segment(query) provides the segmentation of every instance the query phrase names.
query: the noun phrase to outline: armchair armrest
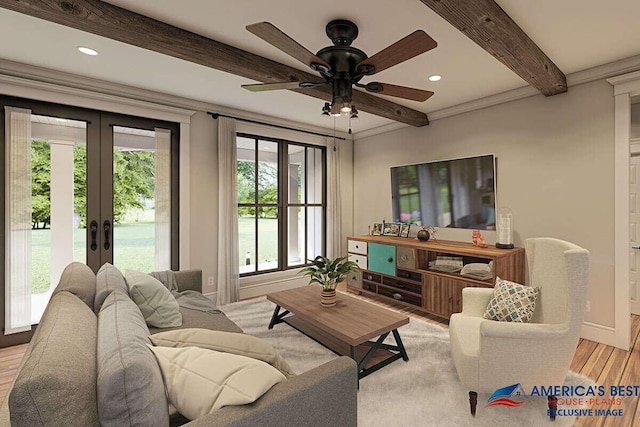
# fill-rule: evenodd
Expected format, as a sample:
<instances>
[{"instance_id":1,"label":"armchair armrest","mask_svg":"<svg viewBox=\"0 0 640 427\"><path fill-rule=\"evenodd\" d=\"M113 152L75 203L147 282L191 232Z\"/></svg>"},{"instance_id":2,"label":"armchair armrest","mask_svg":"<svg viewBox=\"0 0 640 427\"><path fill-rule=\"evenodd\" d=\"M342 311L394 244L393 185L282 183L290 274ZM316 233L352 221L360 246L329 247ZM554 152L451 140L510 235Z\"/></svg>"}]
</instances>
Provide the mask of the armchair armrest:
<instances>
[{"instance_id":1,"label":"armchair armrest","mask_svg":"<svg viewBox=\"0 0 640 427\"><path fill-rule=\"evenodd\" d=\"M505 322L491 321L487 320L480 324L480 333L482 337L531 340L550 339L556 339L563 338L569 332L569 328L567 324L553 324L531 323Z\"/></svg>"},{"instance_id":2,"label":"armchair armrest","mask_svg":"<svg viewBox=\"0 0 640 427\"><path fill-rule=\"evenodd\" d=\"M314 426L333 426L338 425L355 427L357 423L357 390L358 384L356 363L351 359L343 356L287 380L276 385L254 403L246 405L224 407L189 423L184 427L225 426L242 427L265 426L299 426L308 425L311 419Z\"/></svg>"},{"instance_id":3,"label":"armchair armrest","mask_svg":"<svg viewBox=\"0 0 640 427\"><path fill-rule=\"evenodd\" d=\"M463 305L462 310L462 314L466 316L477 317L482 317L485 311L493 293L493 288L483 288L467 287L462 290L462 301Z\"/></svg>"}]
</instances>

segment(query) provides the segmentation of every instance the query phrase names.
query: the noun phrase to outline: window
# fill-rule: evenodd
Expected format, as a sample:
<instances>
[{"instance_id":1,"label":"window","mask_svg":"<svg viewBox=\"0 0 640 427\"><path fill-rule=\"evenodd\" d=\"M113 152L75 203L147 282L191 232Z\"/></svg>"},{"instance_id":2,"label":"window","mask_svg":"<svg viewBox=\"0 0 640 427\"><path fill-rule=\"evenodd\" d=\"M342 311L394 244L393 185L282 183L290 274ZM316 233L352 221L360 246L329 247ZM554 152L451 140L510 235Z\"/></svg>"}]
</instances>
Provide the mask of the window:
<instances>
[{"instance_id":1,"label":"window","mask_svg":"<svg viewBox=\"0 0 640 427\"><path fill-rule=\"evenodd\" d=\"M238 199L239 269L241 276L289 269L306 265L308 260L325 253L326 193L326 151L325 147L238 133L237 140Z\"/></svg>"}]
</instances>

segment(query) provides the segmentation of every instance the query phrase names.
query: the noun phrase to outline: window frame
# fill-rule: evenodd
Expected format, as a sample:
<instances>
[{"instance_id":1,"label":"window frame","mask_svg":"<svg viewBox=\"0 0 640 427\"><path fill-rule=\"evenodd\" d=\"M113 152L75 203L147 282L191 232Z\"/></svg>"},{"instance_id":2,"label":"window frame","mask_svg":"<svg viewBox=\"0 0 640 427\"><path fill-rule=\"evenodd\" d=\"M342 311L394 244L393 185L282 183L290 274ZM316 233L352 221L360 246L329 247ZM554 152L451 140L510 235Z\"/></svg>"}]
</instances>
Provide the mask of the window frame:
<instances>
[{"instance_id":1,"label":"window frame","mask_svg":"<svg viewBox=\"0 0 640 427\"><path fill-rule=\"evenodd\" d=\"M247 277L276 272L298 269L311 264L308 260L308 235L307 231L309 218L305 212L304 231L304 257L306 261L294 266L289 266L288 253L289 246L288 239L289 208L322 208L321 254L326 254L327 234L327 151L326 146L301 142L244 132L236 132L236 138L254 139L254 149L256 153L254 175L254 191L255 195L253 203L245 203L237 202L237 208L254 208L254 239L255 267L253 271L240 273L239 277ZM260 207L274 207L274 204L258 203L258 170L259 156L258 147L259 141L273 142L277 143L278 185L278 201L276 205L278 223L278 264L276 268L265 270L259 270L259 234L258 221L259 217L257 213ZM304 176L305 200L300 203L293 203L289 202L288 169L288 155L290 146L304 147ZM308 203L308 158L307 154L309 149L320 149L322 158L322 203ZM239 255L239 260L243 259Z\"/></svg>"}]
</instances>

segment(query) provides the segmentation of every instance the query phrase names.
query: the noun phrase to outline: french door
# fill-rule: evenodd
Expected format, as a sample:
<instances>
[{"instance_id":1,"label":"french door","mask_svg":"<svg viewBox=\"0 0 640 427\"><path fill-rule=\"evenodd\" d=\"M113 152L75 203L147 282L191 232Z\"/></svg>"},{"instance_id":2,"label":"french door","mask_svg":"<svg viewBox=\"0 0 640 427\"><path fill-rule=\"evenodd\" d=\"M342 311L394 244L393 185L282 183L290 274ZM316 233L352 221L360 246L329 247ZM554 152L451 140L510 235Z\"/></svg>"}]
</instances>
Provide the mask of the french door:
<instances>
[{"instance_id":1,"label":"french door","mask_svg":"<svg viewBox=\"0 0 640 427\"><path fill-rule=\"evenodd\" d=\"M145 271L177 269L178 261L178 124L10 97L1 97L2 134L3 184L0 188L4 208L0 209L4 232L0 252L2 258L3 302L0 306L5 333L0 339L0 347L5 339L16 340L6 334L30 329L31 323L36 325L65 266L72 261L87 263L95 273L106 261L123 270L130 269Z\"/></svg>"}]
</instances>

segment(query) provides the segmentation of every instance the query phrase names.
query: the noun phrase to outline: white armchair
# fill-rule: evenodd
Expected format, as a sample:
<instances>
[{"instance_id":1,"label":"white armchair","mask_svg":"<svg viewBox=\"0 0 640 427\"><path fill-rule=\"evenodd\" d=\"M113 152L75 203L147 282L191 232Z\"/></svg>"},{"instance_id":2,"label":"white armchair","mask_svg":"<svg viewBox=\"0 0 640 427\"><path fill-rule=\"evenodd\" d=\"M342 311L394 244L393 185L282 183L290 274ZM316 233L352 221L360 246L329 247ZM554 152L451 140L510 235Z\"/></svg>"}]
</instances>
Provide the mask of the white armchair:
<instances>
[{"instance_id":1,"label":"white armchair","mask_svg":"<svg viewBox=\"0 0 640 427\"><path fill-rule=\"evenodd\" d=\"M462 312L451 315L449 328L452 357L461 382L469 391L471 412L475 417L477 393L491 393L500 388L519 383L528 391L535 385L563 385L577 346L584 315L588 282L589 252L585 249L568 242L551 238L533 238L525 240L525 247L530 279L527 285L541 288L533 316L530 323L501 322L484 319L483 315L494 289L478 288L464 288ZM552 396L548 399L553 419L556 398Z\"/></svg>"}]
</instances>

